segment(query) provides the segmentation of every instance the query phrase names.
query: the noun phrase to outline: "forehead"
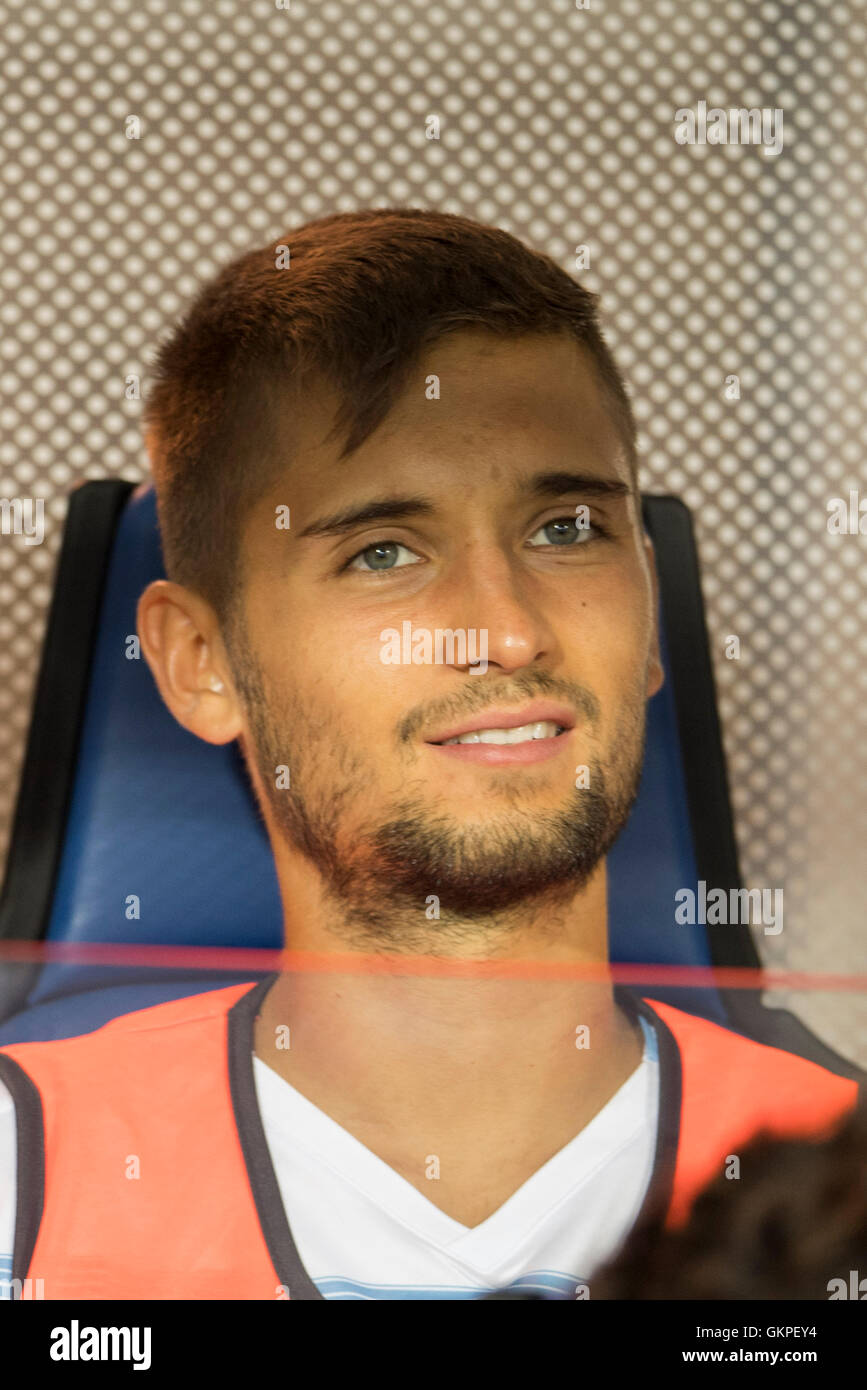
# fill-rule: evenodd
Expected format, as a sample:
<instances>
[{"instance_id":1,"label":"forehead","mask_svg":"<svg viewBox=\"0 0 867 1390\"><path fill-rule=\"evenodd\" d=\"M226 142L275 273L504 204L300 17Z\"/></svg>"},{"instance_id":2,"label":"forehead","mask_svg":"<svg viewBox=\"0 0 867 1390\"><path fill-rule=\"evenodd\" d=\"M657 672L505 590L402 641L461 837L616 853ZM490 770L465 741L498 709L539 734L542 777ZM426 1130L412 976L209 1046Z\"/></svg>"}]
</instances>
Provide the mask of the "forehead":
<instances>
[{"instance_id":1,"label":"forehead","mask_svg":"<svg viewBox=\"0 0 867 1390\"><path fill-rule=\"evenodd\" d=\"M484 330L460 329L425 348L388 415L356 451L341 461L342 436L331 434L340 398L324 383L308 384L301 395L278 405L272 439L277 454L273 494L292 506L292 530L309 508L359 491L386 490L424 481L426 491L518 486L521 478L544 468L568 467L630 482L631 474L626 447L590 355L570 334L551 334L504 338ZM264 506L274 504L271 492Z\"/></svg>"},{"instance_id":2,"label":"forehead","mask_svg":"<svg viewBox=\"0 0 867 1390\"><path fill-rule=\"evenodd\" d=\"M619 433L589 354L569 335L535 335L518 338L499 338L484 331L463 331L433 344L419 365L417 375L381 426L383 443L394 437L437 440L445 447L448 440L493 444L507 455L510 437L518 450L530 439L536 440L538 449L562 449L566 440L589 452L615 454L622 449ZM436 377L439 399L427 399L432 377Z\"/></svg>"},{"instance_id":3,"label":"forehead","mask_svg":"<svg viewBox=\"0 0 867 1390\"><path fill-rule=\"evenodd\" d=\"M627 453L608 395L604 393L591 356L570 334L549 334L502 338L482 329L461 329L425 348L387 416L353 454L338 463L342 437L328 438L340 399L326 384L304 388L303 398L277 411L275 445L284 446L296 485L330 464L332 477L345 477L401 461L408 471L417 460L452 462L465 469L472 460L475 476L496 465L523 462L529 471L537 460L568 450L585 462L594 460L629 480Z\"/></svg>"}]
</instances>

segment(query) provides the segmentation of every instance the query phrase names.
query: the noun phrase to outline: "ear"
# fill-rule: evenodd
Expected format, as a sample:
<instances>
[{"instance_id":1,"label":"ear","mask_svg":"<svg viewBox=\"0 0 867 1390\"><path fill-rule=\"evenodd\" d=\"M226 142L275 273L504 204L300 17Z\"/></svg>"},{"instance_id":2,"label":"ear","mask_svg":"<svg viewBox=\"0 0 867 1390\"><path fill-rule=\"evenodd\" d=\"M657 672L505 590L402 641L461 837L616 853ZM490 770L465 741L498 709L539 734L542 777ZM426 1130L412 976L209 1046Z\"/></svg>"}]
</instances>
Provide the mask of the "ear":
<instances>
[{"instance_id":1,"label":"ear","mask_svg":"<svg viewBox=\"0 0 867 1390\"><path fill-rule=\"evenodd\" d=\"M647 698L653 697L661 688L665 678L661 657L658 620L659 592L654 547L649 535L645 532L643 539L646 560L651 583L652 599L652 621L653 627L648 668L648 679Z\"/></svg>"},{"instance_id":2,"label":"ear","mask_svg":"<svg viewBox=\"0 0 867 1390\"><path fill-rule=\"evenodd\" d=\"M224 744L238 737L242 730L241 710L228 673L229 669L215 614L207 602L186 588L168 580L156 580L146 588L138 602L136 624L143 652L163 700L179 724L205 741L214 744Z\"/></svg>"}]
</instances>

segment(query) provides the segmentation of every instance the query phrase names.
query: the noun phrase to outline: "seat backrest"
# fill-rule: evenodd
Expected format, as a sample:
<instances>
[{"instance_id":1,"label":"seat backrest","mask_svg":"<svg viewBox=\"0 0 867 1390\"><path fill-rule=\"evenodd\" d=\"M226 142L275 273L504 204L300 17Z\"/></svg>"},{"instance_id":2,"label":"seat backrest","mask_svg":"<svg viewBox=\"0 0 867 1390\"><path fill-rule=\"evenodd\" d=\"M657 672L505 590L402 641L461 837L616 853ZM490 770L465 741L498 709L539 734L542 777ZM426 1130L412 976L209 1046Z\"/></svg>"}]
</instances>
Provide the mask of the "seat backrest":
<instances>
[{"instance_id":1,"label":"seat backrest","mask_svg":"<svg viewBox=\"0 0 867 1390\"><path fill-rule=\"evenodd\" d=\"M5 935L43 936L49 941L264 947L282 946L282 913L273 858L238 747L208 745L180 727L165 707L136 642L136 601L147 583L164 575L153 486L128 489L119 507L100 599L68 798L56 852L56 870L40 924L15 921L15 901L4 901L2 919ZM728 963L754 963L743 940L713 945L707 927L675 926L675 892L704 878L720 887L738 886L731 822L689 514L676 498L644 497L644 519L656 547L660 578L660 628L666 684L649 703L645 760L639 795L627 826L609 855L610 944L613 961L708 966L729 950ZM30 1004L107 982L102 967L44 966L28 996ZM655 990L656 997L725 1022L724 1001L712 990ZM153 973L112 969L109 981L161 983ZM166 995L184 990L165 975ZM723 789L708 808L708 785ZM89 491L118 484L86 484ZM43 699L40 719L51 717Z\"/></svg>"}]
</instances>

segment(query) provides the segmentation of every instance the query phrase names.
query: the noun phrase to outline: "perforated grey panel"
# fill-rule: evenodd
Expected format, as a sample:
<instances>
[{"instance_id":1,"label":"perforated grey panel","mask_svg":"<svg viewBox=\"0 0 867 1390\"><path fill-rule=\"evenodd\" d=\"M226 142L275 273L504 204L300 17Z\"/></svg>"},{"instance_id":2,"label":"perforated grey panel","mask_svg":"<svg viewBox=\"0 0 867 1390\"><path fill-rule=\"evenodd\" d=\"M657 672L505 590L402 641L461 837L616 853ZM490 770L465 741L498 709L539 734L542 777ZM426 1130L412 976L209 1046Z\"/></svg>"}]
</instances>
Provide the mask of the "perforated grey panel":
<instances>
[{"instance_id":1,"label":"perforated grey panel","mask_svg":"<svg viewBox=\"0 0 867 1390\"><path fill-rule=\"evenodd\" d=\"M80 478L145 475L138 400L124 398L129 376L146 377L149 350L198 284L231 256L324 212L378 204L431 205L502 225L574 268L576 245L589 248L585 284L602 292L610 339L632 387L642 431L645 489L678 493L694 509L744 874L748 885L785 888L785 931L757 937L766 962L798 969L863 971L864 861L867 796L867 537L827 534L827 501L867 484L862 453L865 421L865 12L862 3L629 0L476 0L289 3L73 3L58 7L13 3L1 33L2 125L0 132L0 497L43 497L46 531L42 545L0 535L0 819L5 847L67 493ZM783 150L772 154L761 144L678 144L676 111L719 107L782 110ZM797 1011L834 1045L867 1063L867 1006L848 995L798 995ZM440 139L426 139L428 117L440 117ZM726 398L726 378L739 377L740 399ZM728 636L740 638L740 658L725 657ZM140 138L126 138L129 117L140 118Z\"/></svg>"}]
</instances>

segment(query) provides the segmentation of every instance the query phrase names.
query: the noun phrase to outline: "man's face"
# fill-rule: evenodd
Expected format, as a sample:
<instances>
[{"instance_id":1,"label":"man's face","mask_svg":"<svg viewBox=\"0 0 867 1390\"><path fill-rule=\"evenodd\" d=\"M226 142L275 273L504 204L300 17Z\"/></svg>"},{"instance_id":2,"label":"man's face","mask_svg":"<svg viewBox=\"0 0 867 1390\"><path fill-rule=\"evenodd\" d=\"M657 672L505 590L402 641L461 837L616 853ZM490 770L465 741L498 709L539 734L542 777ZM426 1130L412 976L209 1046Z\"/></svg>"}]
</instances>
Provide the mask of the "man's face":
<instances>
[{"instance_id":1,"label":"man's face","mask_svg":"<svg viewBox=\"0 0 867 1390\"><path fill-rule=\"evenodd\" d=\"M394 410L353 456L338 463L339 440L326 444L336 402L324 393L303 400L302 416L279 422L274 437L286 441L286 473L250 516L243 535L244 631L228 648L245 715L244 744L274 838L314 864L345 914L373 930L385 911L417 909L420 937L432 932L424 907L435 894L443 924L514 910L534 899L567 899L583 886L625 823L637 790L643 755L646 699L662 685L656 641L654 578L622 443L589 361L571 338L547 335L503 340L473 329L443 339L428 351ZM454 728L501 728L509 715L538 726L533 743L442 745ZM382 654L400 657L449 629L468 636L469 654L442 645L439 662L385 661ZM343 529L322 529L328 520L395 499L414 499L385 519L356 520ZM290 508L289 530L275 526L275 508ZM382 636L390 630L410 634L409 649ZM474 672L469 660L482 654L488 668ZM280 766L289 768L289 786L277 786ZM581 476L615 488L596 492ZM541 476L576 475L546 484ZM426 383L439 378L439 399Z\"/></svg>"}]
</instances>

